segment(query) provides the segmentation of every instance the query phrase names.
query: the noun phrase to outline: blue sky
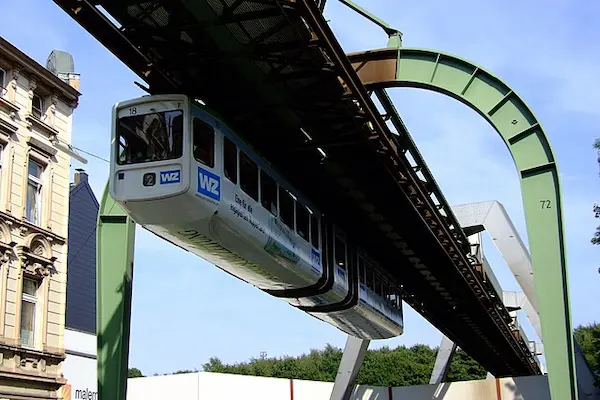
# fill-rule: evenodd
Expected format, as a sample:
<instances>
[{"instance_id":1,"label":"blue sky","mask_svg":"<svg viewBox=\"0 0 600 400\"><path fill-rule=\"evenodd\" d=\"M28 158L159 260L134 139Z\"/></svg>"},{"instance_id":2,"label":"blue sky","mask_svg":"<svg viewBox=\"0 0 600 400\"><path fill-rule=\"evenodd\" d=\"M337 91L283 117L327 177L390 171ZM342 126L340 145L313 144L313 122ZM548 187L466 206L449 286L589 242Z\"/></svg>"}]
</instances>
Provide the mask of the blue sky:
<instances>
[{"instance_id":1,"label":"blue sky","mask_svg":"<svg viewBox=\"0 0 600 400\"><path fill-rule=\"evenodd\" d=\"M600 28L592 19L600 10L600 3L557 0L542 3L510 1L506 2L455 1L399 2L391 0L365 0L358 2L404 33L404 46L435 49L459 55L489 69L512 86L533 109L550 138L562 176L562 182L573 326L600 320L595 304L600 304L598 249L589 243L597 222L591 213L600 180L596 152L591 148L599 125L600 83L597 73ZM200 259L173 247L143 230L138 230L136 251L130 365L139 367L145 374L164 373L179 369L198 368L212 356L218 356L225 362L240 362L266 351L269 356L298 355L329 343L342 347L346 338L341 332L232 277ZM525 228L518 178L511 158L501 139L483 119L463 105L440 95L411 89L395 89L389 92L450 204L489 200L502 201L526 242ZM111 108L114 103L143 93L132 82L139 79L122 63L49 0L22 0L3 4L3 16L23 15L27 18L3 18L0 34L43 65L52 48L72 52L77 72L81 73L81 99L73 120L73 144L108 159ZM387 39L383 32L334 0L330 0L325 13L346 52L384 47ZM442 335L412 310L405 306L405 334L398 338L372 343L371 347L423 344L438 345ZM90 157L86 167L94 190L99 198L108 174L108 164ZM519 289L488 239L486 253L505 289ZM72 168L83 167L73 159Z\"/></svg>"}]
</instances>

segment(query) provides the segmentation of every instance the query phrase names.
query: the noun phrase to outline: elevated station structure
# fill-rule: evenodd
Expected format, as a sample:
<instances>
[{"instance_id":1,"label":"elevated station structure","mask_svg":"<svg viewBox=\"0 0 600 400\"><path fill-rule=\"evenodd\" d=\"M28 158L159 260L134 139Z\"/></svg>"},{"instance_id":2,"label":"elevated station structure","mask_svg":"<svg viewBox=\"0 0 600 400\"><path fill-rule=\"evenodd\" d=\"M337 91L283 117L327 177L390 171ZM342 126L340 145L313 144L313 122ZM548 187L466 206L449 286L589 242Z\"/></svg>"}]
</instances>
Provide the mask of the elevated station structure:
<instances>
[{"instance_id":1,"label":"elevated station structure","mask_svg":"<svg viewBox=\"0 0 600 400\"><path fill-rule=\"evenodd\" d=\"M220 114L293 184L343 226L349 237L375 255L392 280L401 286L404 300L496 377L542 374L526 342L516 334L512 317L491 283L486 280L477 260L470 256L471 245L384 90L367 89L350 61L321 14L324 1L304 0L122 0L53 0L146 82L148 93L183 93L198 98ZM126 370L133 248L133 223L105 194L99 220L99 399L121 399L124 395L123 379ZM370 95L376 94L385 110L379 111Z\"/></svg>"}]
</instances>

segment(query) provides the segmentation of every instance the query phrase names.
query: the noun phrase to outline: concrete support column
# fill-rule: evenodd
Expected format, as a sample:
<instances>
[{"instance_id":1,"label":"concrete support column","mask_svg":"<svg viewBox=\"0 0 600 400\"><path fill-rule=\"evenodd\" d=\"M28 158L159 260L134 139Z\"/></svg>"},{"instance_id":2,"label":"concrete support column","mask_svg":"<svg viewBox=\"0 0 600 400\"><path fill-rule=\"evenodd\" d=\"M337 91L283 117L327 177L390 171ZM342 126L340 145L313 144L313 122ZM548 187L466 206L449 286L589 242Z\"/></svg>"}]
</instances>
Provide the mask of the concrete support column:
<instances>
[{"instance_id":1,"label":"concrete support column","mask_svg":"<svg viewBox=\"0 0 600 400\"><path fill-rule=\"evenodd\" d=\"M353 392L356 380L360 371L370 340L360 339L352 336L348 336L332 392L329 400L348 400Z\"/></svg>"}]
</instances>

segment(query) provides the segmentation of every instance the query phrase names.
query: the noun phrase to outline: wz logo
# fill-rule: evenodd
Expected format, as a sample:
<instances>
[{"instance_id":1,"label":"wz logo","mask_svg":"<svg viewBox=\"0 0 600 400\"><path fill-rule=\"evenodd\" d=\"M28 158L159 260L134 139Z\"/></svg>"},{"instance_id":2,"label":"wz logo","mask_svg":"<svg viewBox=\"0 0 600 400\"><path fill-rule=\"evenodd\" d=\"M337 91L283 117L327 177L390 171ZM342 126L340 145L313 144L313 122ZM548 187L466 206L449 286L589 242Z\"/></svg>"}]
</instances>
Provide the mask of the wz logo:
<instances>
[{"instance_id":1,"label":"wz logo","mask_svg":"<svg viewBox=\"0 0 600 400\"><path fill-rule=\"evenodd\" d=\"M180 177L180 170L172 170L170 171L161 171L160 174L160 184L164 184L179 183L181 178Z\"/></svg>"},{"instance_id":2,"label":"wz logo","mask_svg":"<svg viewBox=\"0 0 600 400\"><path fill-rule=\"evenodd\" d=\"M220 177L198 166L198 184L197 189L198 193L202 194L215 200L220 201Z\"/></svg>"}]
</instances>

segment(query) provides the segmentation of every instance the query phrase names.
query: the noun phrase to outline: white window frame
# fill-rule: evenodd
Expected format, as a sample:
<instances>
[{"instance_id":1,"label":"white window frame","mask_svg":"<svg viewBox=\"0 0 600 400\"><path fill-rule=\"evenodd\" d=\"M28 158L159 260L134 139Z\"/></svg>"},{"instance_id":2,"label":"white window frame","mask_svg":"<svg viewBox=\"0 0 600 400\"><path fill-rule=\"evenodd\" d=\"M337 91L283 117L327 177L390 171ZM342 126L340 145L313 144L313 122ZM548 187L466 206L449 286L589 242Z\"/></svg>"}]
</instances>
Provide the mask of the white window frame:
<instances>
[{"instance_id":1,"label":"white window frame","mask_svg":"<svg viewBox=\"0 0 600 400\"><path fill-rule=\"evenodd\" d=\"M41 225L42 221L42 201L43 181L43 177L45 169L45 165L31 157L29 157L27 168L28 175L26 195L25 204L26 202L26 217L27 221L35 225ZM37 186L36 197L36 204L35 206L37 214L37 220L33 221L28 217L29 211L29 203L28 205L29 195L28 197L29 185L32 183ZM29 174L29 163L33 163L32 162L38 165L41 169L41 173L39 178Z\"/></svg>"},{"instance_id":2,"label":"white window frame","mask_svg":"<svg viewBox=\"0 0 600 400\"><path fill-rule=\"evenodd\" d=\"M38 302L37 293L40 287L40 284L37 280L23 276L22 287L24 287L25 280L29 280L35 283L35 289L36 295L31 295L23 292L23 289L22 290L21 303L20 330L20 343L22 347L32 348L36 348L36 338L38 306ZM33 304L32 327L32 336L31 343L25 344L21 335L22 331L23 311L23 302L27 302Z\"/></svg>"}]
</instances>

